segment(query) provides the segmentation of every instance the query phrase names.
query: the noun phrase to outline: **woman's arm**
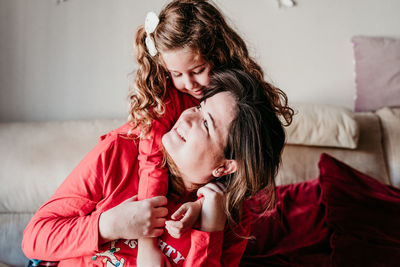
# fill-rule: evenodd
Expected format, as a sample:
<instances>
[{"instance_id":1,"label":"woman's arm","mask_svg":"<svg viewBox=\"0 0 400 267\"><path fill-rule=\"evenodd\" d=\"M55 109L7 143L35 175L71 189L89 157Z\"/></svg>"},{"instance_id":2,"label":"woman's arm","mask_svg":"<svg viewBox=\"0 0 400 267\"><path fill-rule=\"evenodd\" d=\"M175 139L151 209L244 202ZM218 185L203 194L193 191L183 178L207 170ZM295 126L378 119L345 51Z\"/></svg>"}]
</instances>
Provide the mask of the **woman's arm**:
<instances>
[{"instance_id":1,"label":"woman's arm","mask_svg":"<svg viewBox=\"0 0 400 267\"><path fill-rule=\"evenodd\" d=\"M143 238L141 237L151 238L159 236L164 232L163 227L165 223L165 217L168 213L168 209L164 207L167 203L167 198L163 196L159 196L140 201L137 201L137 195L126 200L120 204L100 214L99 227L100 243L103 243L119 239L125 239L129 240Z\"/></svg>"},{"instance_id":2,"label":"woman's arm","mask_svg":"<svg viewBox=\"0 0 400 267\"><path fill-rule=\"evenodd\" d=\"M106 147L104 141L101 141L76 167L61 185L50 199L38 210L25 229L22 244L22 249L27 257L45 260L59 260L68 257L75 257L89 254L98 248L99 243L98 226L98 221L101 213L95 210L97 203L101 200L103 183L103 170L107 167L103 165L109 158L110 150L111 152L114 144L108 143Z\"/></svg>"},{"instance_id":3,"label":"woman's arm","mask_svg":"<svg viewBox=\"0 0 400 267\"><path fill-rule=\"evenodd\" d=\"M135 182L137 177L135 145L131 145L129 140L123 139L123 145L119 144L118 135L108 136L95 147L78 165L66 179L51 198L37 212L31 220L25 230L22 245L23 250L27 257L45 260L59 260L93 254L101 244L116 237L121 238L134 239L144 236L153 236L161 234L162 230L153 228L162 226L164 222L161 217L166 215L168 209L161 207L166 201L165 197L155 198L137 202L132 196L137 193ZM117 188L124 188L130 185L129 189L114 193Z\"/></svg>"}]
</instances>

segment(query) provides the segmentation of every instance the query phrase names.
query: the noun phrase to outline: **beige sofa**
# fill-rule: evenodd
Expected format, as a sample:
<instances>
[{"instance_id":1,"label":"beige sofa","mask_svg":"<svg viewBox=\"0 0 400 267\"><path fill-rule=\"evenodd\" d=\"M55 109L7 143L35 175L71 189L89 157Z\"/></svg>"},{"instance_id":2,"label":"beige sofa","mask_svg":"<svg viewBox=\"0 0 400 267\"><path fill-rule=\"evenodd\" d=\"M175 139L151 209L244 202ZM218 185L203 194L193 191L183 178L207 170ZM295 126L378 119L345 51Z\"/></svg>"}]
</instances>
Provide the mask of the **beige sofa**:
<instances>
[{"instance_id":1,"label":"beige sofa","mask_svg":"<svg viewBox=\"0 0 400 267\"><path fill-rule=\"evenodd\" d=\"M21 251L21 242L23 231L30 218L43 202L47 200L66 176L80 160L96 143L99 136L123 124L125 120L92 120L90 121L40 122L18 123L0 123L0 266L26 266L28 260ZM317 163L322 152L326 152L356 168L378 179L384 183L400 186L400 109L385 108L376 112L360 113L355 114L341 107L303 104L295 106L297 114L292 125L288 129L288 143L283 154L282 166L277 178L277 184L288 184L316 178L318 174Z\"/></svg>"}]
</instances>

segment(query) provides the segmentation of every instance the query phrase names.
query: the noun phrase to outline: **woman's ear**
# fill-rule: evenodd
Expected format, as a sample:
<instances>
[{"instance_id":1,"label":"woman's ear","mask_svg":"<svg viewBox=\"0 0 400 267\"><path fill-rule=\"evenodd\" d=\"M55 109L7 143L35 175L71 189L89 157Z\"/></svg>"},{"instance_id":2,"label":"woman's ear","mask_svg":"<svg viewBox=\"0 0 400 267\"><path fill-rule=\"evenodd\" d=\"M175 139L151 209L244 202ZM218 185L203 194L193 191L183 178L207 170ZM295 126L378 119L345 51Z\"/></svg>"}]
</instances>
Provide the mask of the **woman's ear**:
<instances>
[{"instance_id":1,"label":"woman's ear","mask_svg":"<svg viewBox=\"0 0 400 267\"><path fill-rule=\"evenodd\" d=\"M237 164L236 160L225 160L222 164L217 167L212 171L212 175L215 177L220 177L236 172L237 168Z\"/></svg>"}]
</instances>

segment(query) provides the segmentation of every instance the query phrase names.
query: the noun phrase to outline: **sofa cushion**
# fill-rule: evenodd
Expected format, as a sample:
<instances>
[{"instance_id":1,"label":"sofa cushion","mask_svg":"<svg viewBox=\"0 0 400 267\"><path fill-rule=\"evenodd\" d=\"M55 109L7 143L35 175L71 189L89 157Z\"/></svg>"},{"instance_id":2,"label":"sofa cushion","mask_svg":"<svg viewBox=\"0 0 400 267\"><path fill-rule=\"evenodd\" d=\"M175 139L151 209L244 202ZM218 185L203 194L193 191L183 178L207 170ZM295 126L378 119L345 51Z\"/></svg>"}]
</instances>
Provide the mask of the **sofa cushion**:
<instances>
[{"instance_id":1,"label":"sofa cushion","mask_svg":"<svg viewBox=\"0 0 400 267\"><path fill-rule=\"evenodd\" d=\"M369 175L375 177L382 182L386 184L390 184L387 172L382 145L382 135L380 123L378 116L370 111L363 113L356 113L354 117L359 127L359 133L360 131L358 146L356 149L346 149L330 147L303 146L301 145L286 145L283 152L282 159L282 163L277 176L277 184L287 184L300 182L318 177L318 169L317 164L322 153L328 153L346 162L351 166L364 172Z\"/></svg>"},{"instance_id":2,"label":"sofa cushion","mask_svg":"<svg viewBox=\"0 0 400 267\"><path fill-rule=\"evenodd\" d=\"M383 136L383 145L385 153L388 170L391 182L395 186L400 187L400 108L387 108L387 107L377 111L376 113L379 117L381 121Z\"/></svg>"},{"instance_id":3,"label":"sofa cushion","mask_svg":"<svg viewBox=\"0 0 400 267\"><path fill-rule=\"evenodd\" d=\"M357 123L354 118L354 114L348 109L344 107L331 105L296 103L292 105L295 112L292 124L286 128L287 136L287 144L293 144L314 146L333 147L350 148L355 149L357 146L359 135L359 129Z\"/></svg>"},{"instance_id":4,"label":"sofa cushion","mask_svg":"<svg viewBox=\"0 0 400 267\"><path fill-rule=\"evenodd\" d=\"M27 224L33 215L35 213L1 213L0 216L0 262L12 266L27 266L28 260L23 253L21 246L23 232ZM0 267L4 266L0 264Z\"/></svg>"},{"instance_id":5,"label":"sofa cushion","mask_svg":"<svg viewBox=\"0 0 400 267\"><path fill-rule=\"evenodd\" d=\"M125 120L93 120L87 121L42 122L22 123L0 123L0 145L2 153L0 155L0 176L2 181L6 181L0 188L0 212L34 212L54 193L56 189L78 163L94 146L101 135L123 124Z\"/></svg>"}]
</instances>

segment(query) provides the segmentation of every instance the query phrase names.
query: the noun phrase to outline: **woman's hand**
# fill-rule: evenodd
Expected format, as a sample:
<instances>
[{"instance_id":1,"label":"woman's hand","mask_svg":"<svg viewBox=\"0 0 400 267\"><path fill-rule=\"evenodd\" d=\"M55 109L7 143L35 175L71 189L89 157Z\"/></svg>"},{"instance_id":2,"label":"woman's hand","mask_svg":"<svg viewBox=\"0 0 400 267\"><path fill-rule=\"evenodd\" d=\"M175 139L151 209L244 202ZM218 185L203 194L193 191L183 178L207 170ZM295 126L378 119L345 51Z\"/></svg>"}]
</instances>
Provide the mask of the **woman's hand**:
<instances>
[{"instance_id":1,"label":"woman's hand","mask_svg":"<svg viewBox=\"0 0 400 267\"><path fill-rule=\"evenodd\" d=\"M208 232L219 231L224 230L226 221L226 216L224 207L225 205L225 188L223 184L218 182L216 183L209 183L202 187L196 192L198 196L204 195L204 200L202 205L200 225L200 230Z\"/></svg>"},{"instance_id":2,"label":"woman's hand","mask_svg":"<svg viewBox=\"0 0 400 267\"><path fill-rule=\"evenodd\" d=\"M165 217L168 213L168 209L164 207L167 203L167 198L164 196L158 196L140 201L137 201L137 196L135 196L126 200L120 204L102 213L99 220L99 233L104 242L119 239L138 239L144 237L155 237L159 236L164 232L163 228L165 224Z\"/></svg>"}]
</instances>

